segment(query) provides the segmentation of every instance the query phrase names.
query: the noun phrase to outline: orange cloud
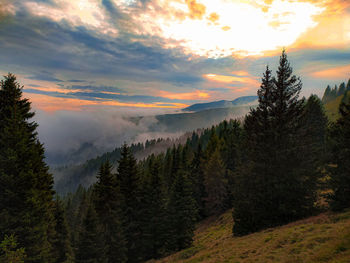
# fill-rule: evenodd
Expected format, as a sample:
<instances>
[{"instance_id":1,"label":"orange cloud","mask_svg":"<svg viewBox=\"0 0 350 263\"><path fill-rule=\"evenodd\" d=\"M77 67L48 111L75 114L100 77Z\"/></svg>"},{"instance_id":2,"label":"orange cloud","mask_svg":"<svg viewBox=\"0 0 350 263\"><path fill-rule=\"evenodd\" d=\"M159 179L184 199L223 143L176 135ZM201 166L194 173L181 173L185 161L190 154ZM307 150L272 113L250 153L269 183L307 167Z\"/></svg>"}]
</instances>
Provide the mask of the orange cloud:
<instances>
[{"instance_id":1,"label":"orange cloud","mask_svg":"<svg viewBox=\"0 0 350 263\"><path fill-rule=\"evenodd\" d=\"M160 91L159 96L162 97L170 99L189 100L195 100L202 99L206 99L210 97L210 94L197 90L195 92L183 93L176 93L165 91Z\"/></svg>"},{"instance_id":2,"label":"orange cloud","mask_svg":"<svg viewBox=\"0 0 350 263\"><path fill-rule=\"evenodd\" d=\"M223 28L222 26L222 30L227 31L231 29L232 28L228 26L224 26Z\"/></svg>"},{"instance_id":3,"label":"orange cloud","mask_svg":"<svg viewBox=\"0 0 350 263\"><path fill-rule=\"evenodd\" d=\"M26 87L34 90L43 91L53 92L57 92L65 94L73 92L91 92L92 90L73 89L67 89L60 87L52 87L48 86L42 87L33 87L29 85ZM24 91L25 93L25 89L26 89L25 87Z\"/></svg>"},{"instance_id":4,"label":"orange cloud","mask_svg":"<svg viewBox=\"0 0 350 263\"><path fill-rule=\"evenodd\" d=\"M253 77L248 75L244 76L248 72L240 71L235 72L242 75L236 76L228 75L208 74L203 75L203 77L211 81L217 82L228 83L226 84L242 83L248 84L254 86L259 86L259 82Z\"/></svg>"},{"instance_id":5,"label":"orange cloud","mask_svg":"<svg viewBox=\"0 0 350 263\"><path fill-rule=\"evenodd\" d=\"M25 97L29 98L32 103L33 107L39 109L43 110L47 112L53 112L61 110L76 111L82 110L83 107L90 106L103 105L110 106L129 107L152 108L175 108L173 109L183 108L188 106L187 104L177 103L169 103L157 102L152 104L142 103L126 103L115 101L105 101L101 100L97 101L91 101L71 98L67 98L53 97L45 95L39 94L25 93L25 89L24 92Z\"/></svg>"},{"instance_id":6,"label":"orange cloud","mask_svg":"<svg viewBox=\"0 0 350 263\"><path fill-rule=\"evenodd\" d=\"M345 79L350 78L350 64L348 65L335 67L324 70L314 72L310 74L313 77L317 78L336 79Z\"/></svg>"},{"instance_id":7,"label":"orange cloud","mask_svg":"<svg viewBox=\"0 0 350 263\"><path fill-rule=\"evenodd\" d=\"M250 74L246 71L233 71L232 73L233 75L242 76L249 76Z\"/></svg>"},{"instance_id":8,"label":"orange cloud","mask_svg":"<svg viewBox=\"0 0 350 263\"><path fill-rule=\"evenodd\" d=\"M202 4L196 2L196 0L185 0L190 12L189 14L190 18L195 19L202 19L204 15L206 12L206 7Z\"/></svg>"},{"instance_id":9,"label":"orange cloud","mask_svg":"<svg viewBox=\"0 0 350 263\"><path fill-rule=\"evenodd\" d=\"M208 18L208 20L209 20L214 23L218 21L219 19L219 15L216 13L214 12L210 14Z\"/></svg>"}]
</instances>

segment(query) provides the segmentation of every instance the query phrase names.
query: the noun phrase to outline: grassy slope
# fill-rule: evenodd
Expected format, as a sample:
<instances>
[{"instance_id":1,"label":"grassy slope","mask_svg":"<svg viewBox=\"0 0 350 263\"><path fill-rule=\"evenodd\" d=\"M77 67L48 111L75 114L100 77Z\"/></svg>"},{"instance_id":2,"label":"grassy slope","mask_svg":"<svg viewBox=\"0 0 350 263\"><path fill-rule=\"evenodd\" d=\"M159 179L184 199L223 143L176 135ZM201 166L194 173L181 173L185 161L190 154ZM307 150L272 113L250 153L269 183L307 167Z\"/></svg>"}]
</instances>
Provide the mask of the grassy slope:
<instances>
[{"instance_id":1,"label":"grassy slope","mask_svg":"<svg viewBox=\"0 0 350 263\"><path fill-rule=\"evenodd\" d=\"M230 211L217 218L211 218L199 225L195 235L194 242L192 247L155 262L186 262L190 263L201 262L233 262L243 262L241 263L256 262L307 263L319 263L323 262L332 263L350 263L350 211L339 214L332 214L328 213L302 220L283 226L263 231L242 237L233 237L231 232L232 226L232 220Z\"/></svg>"},{"instance_id":2,"label":"grassy slope","mask_svg":"<svg viewBox=\"0 0 350 263\"><path fill-rule=\"evenodd\" d=\"M327 116L329 119L329 120L334 122L335 121L339 118L339 106L344 96L345 95L340 95L342 96L339 96L333 100L325 104L325 108Z\"/></svg>"}]
</instances>

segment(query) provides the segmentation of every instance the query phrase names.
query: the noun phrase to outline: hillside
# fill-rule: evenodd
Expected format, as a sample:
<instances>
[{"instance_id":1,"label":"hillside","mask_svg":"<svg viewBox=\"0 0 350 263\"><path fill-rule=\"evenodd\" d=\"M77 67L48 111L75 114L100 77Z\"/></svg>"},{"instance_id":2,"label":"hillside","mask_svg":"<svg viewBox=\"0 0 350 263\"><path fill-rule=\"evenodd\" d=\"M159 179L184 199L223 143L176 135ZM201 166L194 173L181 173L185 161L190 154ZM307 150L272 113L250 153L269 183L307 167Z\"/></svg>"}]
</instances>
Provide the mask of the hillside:
<instances>
[{"instance_id":1,"label":"hillside","mask_svg":"<svg viewBox=\"0 0 350 263\"><path fill-rule=\"evenodd\" d=\"M243 97L239 97L232 101L223 100L205 103L200 103L194 104L182 110L185 111L192 111L196 112L210 109L227 108L237 106L245 106L253 104L257 104L257 101L258 97L256 96L241 96Z\"/></svg>"},{"instance_id":2,"label":"hillside","mask_svg":"<svg viewBox=\"0 0 350 263\"><path fill-rule=\"evenodd\" d=\"M339 117L339 106L342 101L344 97L344 95L341 95L326 103L325 104L325 108L327 116L331 121L336 121Z\"/></svg>"},{"instance_id":3,"label":"hillside","mask_svg":"<svg viewBox=\"0 0 350 263\"><path fill-rule=\"evenodd\" d=\"M150 122L155 118L157 121L152 125L148 128L151 132L155 132L160 130L166 132L179 132L183 133L188 132L202 128L207 128L220 122L224 120L240 118L244 116L248 113L250 109L257 106L232 106L234 107L221 108L217 108L204 110L193 112L187 112L170 114L166 114L154 116L136 117L129 119L133 121L137 126L141 121L145 123Z\"/></svg>"},{"instance_id":4,"label":"hillside","mask_svg":"<svg viewBox=\"0 0 350 263\"><path fill-rule=\"evenodd\" d=\"M283 226L266 230L242 237L232 237L232 221L231 212L228 212L216 218L211 218L200 224L196 230L193 246L161 260L151 262L167 263L174 262L192 263L197 262L215 263L224 262L238 262L242 263L255 262L273 263L277 262L286 263L317 263L321 262L334 263L346 263L350 262L350 211L338 214L325 213L317 216L302 220Z\"/></svg>"},{"instance_id":5,"label":"hillside","mask_svg":"<svg viewBox=\"0 0 350 263\"><path fill-rule=\"evenodd\" d=\"M54 175L55 181L55 190L60 194L66 194L70 192L73 192L81 185L87 188L96 181L96 177L98 170L102 163L108 160L112 163L115 170L117 166L117 160L119 160L121 152L121 148L117 146L113 151L105 153L92 159L90 159L81 164L64 166L53 168L49 171ZM139 143L130 145L131 150L137 159L141 160L151 154L159 154L166 151L166 150L174 145L184 144L188 138L193 134L190 133L186 133L175 139L161 139L148 141L144 144Z\"/></svg>"}]
</instances>

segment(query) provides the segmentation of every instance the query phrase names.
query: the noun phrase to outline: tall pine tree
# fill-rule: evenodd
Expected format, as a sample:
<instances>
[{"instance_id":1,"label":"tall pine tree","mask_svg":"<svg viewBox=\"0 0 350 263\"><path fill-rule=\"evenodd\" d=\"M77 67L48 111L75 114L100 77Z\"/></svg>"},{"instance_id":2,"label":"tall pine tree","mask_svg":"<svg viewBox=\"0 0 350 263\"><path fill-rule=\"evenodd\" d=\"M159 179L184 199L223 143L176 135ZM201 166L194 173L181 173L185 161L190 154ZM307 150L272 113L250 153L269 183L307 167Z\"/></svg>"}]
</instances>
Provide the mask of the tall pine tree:
<instances>
[{"instance_id":1,"label":"tall pine tree","mask_svg":"<svg viewBox=\"0 0 350 263\"><path fill-rule=\"evenodd\" d=\"M120 192L120 209L122 213L122 225L125 234L127 253L127 262L138 262L142 260L142 227L141 225L142 221L141 214L142 210L141 197L141 179L136 160L130 151L129 147L125 143L122 148L120 161L118 161L117 178L117 186Z\"/></svg>"},{"instance_id":2,"label":"tall pine tree","mask_svg":"<svg viewBox=\"0 0 350 263\"><path fill-rule=\"evenodd\" d=\"M178 169L177 173L170 191L169 201L167 209L168 215L168 228L167 232L168 238L168 251L177 251L186 248L192 244L197 216L196 204L193 198L192 187L191 183L186 173L182 169Z\"/></svg>"},{"instance_id":3,"label":"tall pine tree","mask_svg":"<svg viewBox=\"0 0 350 263\"><path fill-rule=\"evenodd\" d=\"M1 81L0 94L0 219L0 239L4 238L4 236L13 234L17 239L18 245L24 248L27 255L26 262L50 262L51 258L50 254L51 246L48 241L49 228L53 220L52 208L53 196L53 179L44 161L44 149L42 145L38 140L36 130L38 125L31 120L35 114L31 111L31 105L28 100L22 98L22 87L17 83L15 75L9 74Z\"/></svg>"},{"instance_id":4,"label":"tall pine tree","mask_svg":"<svg viewBox=\"0 0 350 263\"><path fill-rule=\"evenodd\" d=\"M82 226L79 232L79 236L76 255L75 260L76 263L98 263L103 262L103 257L101 257L103 254L100 231L98 225L98 218L95 209L91 203L88 208L87 212L83 220Z\"/></svg>"},{"instance_id":5,"label":"tall pine tree","mask_svg":"<svg viewBox=\"0 0 350 263\"><path fill-rule=\"evenodd\" d=\"M143 212L142 217L143 221L142 225L143 231L143 244L142 246L146 261L147 259L158 258L166 253L166 239L167 237L166 232L167 228L166 205L166 193L165 184L161 174L161 159L152 154L149 159L148 167L143 185Z\"/></svg>"},{"instance_id":6,"label":"tall pine tree","mask_svg":"<svg viewBox=\"0 0 350 263\"><path fill-rule=\"evenodd\" d=\"M235 188L235 199L233 216L235 221L233 232L239 235L246 234L257 230L282 224L292 221L307 215L312 211L315 199L315 186L316 182L314 178L316 164L308 155L306 144L309 144L309 139L313 134L304 123L304 100L298 100L302 85L300 79L294 76L285 52L283 51L277 73L277 78L271 78L271 71L267 68L259 92L259 105L256 110L252 110L246 118L244 126L245 130L245 159L237 173L238 182Z\"/></svg>"},{"instance_id":7,"label":"tall pine tree","mask_svg":"<svg viewBox=\"0 0 350 263\"><path fill-rule=\"evenodd\" d=\"M70 241L70 234L68 230L68 226L66 220L64 205L57 195L54 204L55 232L55 236L52 243L52 255L55 263L70 263L74 262L73 257L73 252Z\"/></svg>"},{"instance_id":8,"label":"tall pine tree","mask_svg":"<svg viewBox=\"0 0 350 263\"><path fill-rule=\"evenodd\" d=\"M114 263L126 262L126 243L122 226L122 214L120 204L120 192L116 183L116 177L112 172L112 166L107 160L100 168L96 183L93 190L93 199L95 207L101 227L101 233L103 241L103 254L99 256L104 259L104 262L109 263L116 262Z\"/></svg>"}]
</instances>

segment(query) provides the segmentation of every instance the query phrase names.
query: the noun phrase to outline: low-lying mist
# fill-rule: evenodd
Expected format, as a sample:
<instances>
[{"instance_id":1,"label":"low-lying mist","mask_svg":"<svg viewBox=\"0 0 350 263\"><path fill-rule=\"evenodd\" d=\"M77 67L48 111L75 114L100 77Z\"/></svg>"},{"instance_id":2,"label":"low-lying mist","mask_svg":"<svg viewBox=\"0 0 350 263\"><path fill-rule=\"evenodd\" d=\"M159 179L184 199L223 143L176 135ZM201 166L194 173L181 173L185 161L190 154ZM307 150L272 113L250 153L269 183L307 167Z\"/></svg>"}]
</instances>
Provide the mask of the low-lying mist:
<instances>
[{"instance_id":1,"label":"low-lying mist","mask_svg":"<svg viewBox=\"0 0 350 263\"><path fill-rule=\"evenodd\" d=\"M80 111L58 111L54 113L49 113L42 111L37 111L36 120L39 124L39 139L44 144L46 151L46 161L51 166L60 166L65 165L78 164L95 157L101 154L112 150L121 145L125 142L129 144L133 143L144 142L148 140L162 138L177 138L186 132L190 132L199 128L206 128L225 119L238 118L245 115L249 110L251 106L239 106L237 107L213 109L191 113L180 113L168 110L111 108L90 108Z\"/></svg>"}]
</instances>

